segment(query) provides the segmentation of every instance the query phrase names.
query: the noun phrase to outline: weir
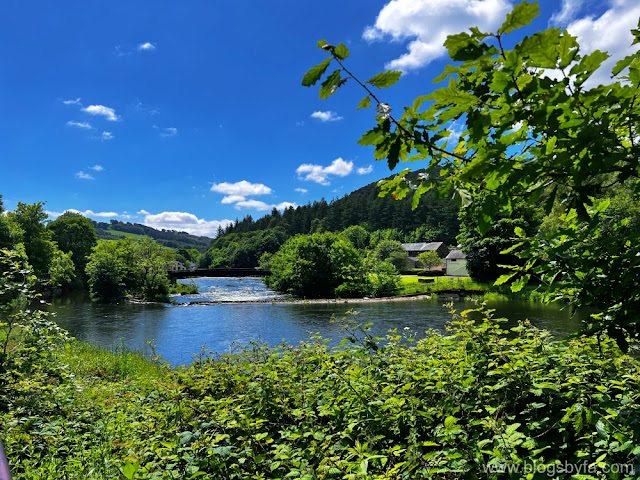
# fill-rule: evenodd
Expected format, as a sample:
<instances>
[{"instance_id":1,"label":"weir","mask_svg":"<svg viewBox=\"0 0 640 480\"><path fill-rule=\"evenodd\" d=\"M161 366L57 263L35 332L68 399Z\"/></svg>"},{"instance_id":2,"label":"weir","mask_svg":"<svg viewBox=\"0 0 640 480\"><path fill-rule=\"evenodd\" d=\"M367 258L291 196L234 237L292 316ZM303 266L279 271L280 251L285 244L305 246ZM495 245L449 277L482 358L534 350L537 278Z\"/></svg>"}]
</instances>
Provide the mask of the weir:
<instances>
[{"instance_id":1,"label":"weir","mask_svg":"<svg viewBox=\"0 0 640 480\"><path fill-rule=\"evenodd\" d=\"M176 283L178 279L188 278L203 277L260 277L272 275L270 271L257 268L216 268L212 269L179 270L168 270L168 277L172 284Z\"/></svg>"}]
</instances>

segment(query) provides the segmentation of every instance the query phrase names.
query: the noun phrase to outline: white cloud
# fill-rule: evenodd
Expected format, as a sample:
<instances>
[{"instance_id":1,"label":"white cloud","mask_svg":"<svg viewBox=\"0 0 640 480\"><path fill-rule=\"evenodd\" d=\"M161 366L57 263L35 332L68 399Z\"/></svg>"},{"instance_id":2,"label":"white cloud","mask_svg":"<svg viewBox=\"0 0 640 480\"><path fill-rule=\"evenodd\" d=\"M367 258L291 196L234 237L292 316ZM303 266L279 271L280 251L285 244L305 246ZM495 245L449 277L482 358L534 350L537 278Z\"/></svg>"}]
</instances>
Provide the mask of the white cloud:
<instances>
[{"instance_id":1,"label":"white cloud","mask_svg":"<svg viewBox=\"0 0 640 480\"><path fill-rule=\"evenodd\" d=\"M102 139L100 140L111 140L114 138L115 138L113 134L111 132L103 131L100 138Z\"/></svg>"},{"instance_id":2,"label":"white cloud","mask_svg":"<svg viewBox=\"0 0 640 480\"><path fill-rule=\"evenodd\" d=\"M259 195L272 194L272 189L263 184L256 184L244 180L234 183L230 183L226 182L213 184L210 190L227 195L237 195L245 197L252 195Z\"/></svg>"},{"instance_id":3,"label":"white cloud","mask_svg":"<svg viewBox=\"0 0 640 480\"><path fill-rule=\"evenodd\" d=\"M265 202L253 199L249 199L236 203L235 208L239 210L242 209L254 209L259 211L263 211L270 210L274 208L279 210L283 210L291 206L296 208L297 204L296 203L286 202L282 202L278 204L269 204Z\"/></svg>"},{"instance_id":4,"label":"white cloud","mask_svg":"<svg viewBox=\"0 0 640 480\"><path fill-rule=\"evenodd\" d=\"M148 215L151 213L145 210L146 209L142 209L136 212L139 215Z\"/></svg>"},{"instance_id":5,"label":"white cloud","mask_svg":"<svg viewBox=\"0 0 640 480\"><path fill-rule=\"evenodd\" d=\"M323 122L331 122L338 121L343 119L343 117L338 115L332 111L314 111L310 116Z\"/></svg>"},{"instance_id":6,"label":"white cloud","mask_svg":"<svg viewBox=\"0 0 640 480\"><path fill-rule=\"evenodd\" d=\"M584 3L584 0L562 0L562 6L560 11L554 12L549 22L552 25L565 25L569 22L576 18L577 15Z\"/></svg>"},{"instance_id":7,"label":"white cloud","mask_svg":"<svg viewBox=\"0 0 640 480\"><path fill-rule=\"evenodd\" d=\"M71 212L78 213L86 217L110 218L117 217L123 216L115 212L95 212L91 210L80 211L75 209L69 209L65 211Z\"/></svg>"},{"instance_id":8,"label":"white cloud","mask_svg":"<svg viewBox=\"0 0 640 480\"><path fill-rule=\"evenodd\" d=\"M104 116L109 121L117 121L118 117L116 114L114 109L112 108L101 105L91 105L82 109L82 111L92 115L100 116Z\"/></svg>"},{"instance_id":9,"label":"white cloud","mask_svg":"<svg viewBox=\"0 0 640 480\"><path fill-rule=\"evenodd\" d=\"M635 0L608 0L609 8L600 16L596 18L592 16L578 19L566 26L569 33L577 37L583 55L592 52L597 49L608 52L611 56L592 76L586 83L586 87L592 87L602 83L605 84L610 82L611 71L616 62L622 58L638 50L639 45L631 46L633 37L629 30L637 27L640 10L640 4Z\"/></svg>"},{"instance_id":10,"label":"white cloud","mask_svg":"<svg viewBox=\"0 0 640 480\"><path fill-rule=\"evenodd\" d=\"M167 127L169 128L165 128L159 129L160 131L159 135L166 138L173 137L177 135L178 133L178 129L174 127Z\"/></svg>"},{"instance_id":11,"label":"white cloud","mask_svg":"<svg viewBox=\"0 0 640 480\"><path fill-rule=\"evenodd\" d=\"M67 126L74 127L82 129L92 129L92 127L89 123L85 122L81 122L69 121L66 124Z\"/></svg>"},{"instance_id":12,"label":"white cloud","mask_svg":"<svg viewBox=\"0 0 640 480\"><path fill-rule=\"evenodd\" d=\"M152 51L156 49L156 46L153 44L149 42L145 42L138 45L137 49L139 50L137 51Z\"/></svg>"},{"instance_id":13,"label":"white cloud","mask_svg":"<svg viewBox=\"0 0 640 480\"><path fill-rule=\"evenodd\" d=\"M373 170L373 165L369 165L366 167L359 167L357 170L357 174L360 175L365 175L371 173Z\"/></svg>"},{"instance_id":14,"label":"white cloud","mask_svg":"<svg viewBox=\"0 0 640 480\"><path fill-rule=\"evenodd\" d=\"M99 172L99 171L103 171L104 169L101 165L97 165L97 164L88 168L90 168L92 170Z\"/></svg>"},{"instance_id":15,"label":"white cloud","mask_svg":"<svg viewBox=\"0 0 640 480\"><path fill-rule=\"evenodd\" d=\"M224 197L223 197L221 201L222 204L230 204L240 202L245 200L245 196L239 195L229 195Z\"/></svg>"},{"instance_id":16,"label":"white cloud","mask_svg":"<svg viewBox=\"0 0 640 480\"><path fill-rule=\"evenodd\" d=\"M75 175L76 178L86 180L94 180L94 177L90 174L83 171L78 171Z\"/></svg>"},{"instance_id":17,"label":"white cloud","mask_svg":"<svg viewBox=\"0 0 640 480\"><path fill-rule=\"evenodd\" d=\"M219 227L224 228L232 222L231 220L215 220L209 221L199 218L195 215L187 212L163 212L158 214L149 214L145 216L143 224L153 228L182 231L195 235L214 237Z\"/></svg>"},{"instance_id":18,"label":"white cloud","mask_svg":"<svg viewBox=\"0 0 640 480\"><path fill-rule=\"evenodd\" d=\"M349 175L353 169L353 162L350 161L346 162L341 158L337 158L327 167L311 164L302 164L295 170L301 180L312 181L324 185L329 185L328 176L333 175L343 177Z\"/></svg>"},{"instance_id":19,"label":"white cloud","mask_svg":"<svg viewBox=\"0 0 640 480\"><path fill-rule=\"evenodd\" d=\"M295 188L295 191L300 193L304 194L308 192L308 190L304 188Z\"/></svg>"},{"instance_id":20,"label":"white cloud","mask_svg":"<svg viewBox=\"0 0 640 480\"><path fill-rule=\"evenodd\" d=\"M75 99L63 100L62 103L66 105L82 105L81 102L81 98L77 98Z\"/></svg>"},{"instance_id":21,"label":"white cloud","mask_svg":"<svg viewBox=\"0 0 640 480\"><path fill-rule=\"evenodd\" d=\"M505 16L511 9L511 3L507 0L450 0L446 2L439 0L392 0L384 6L377 16L375 24L365 29L363 36L366 40L377 41L389 38L395 41L409 41L407 53L387 63L386 68L404 70L417 69L446 54L446 50L443 45L448 35L467 30L474 25L485 31L492 31L504 21Z\"/></svg>"}]
</instances>

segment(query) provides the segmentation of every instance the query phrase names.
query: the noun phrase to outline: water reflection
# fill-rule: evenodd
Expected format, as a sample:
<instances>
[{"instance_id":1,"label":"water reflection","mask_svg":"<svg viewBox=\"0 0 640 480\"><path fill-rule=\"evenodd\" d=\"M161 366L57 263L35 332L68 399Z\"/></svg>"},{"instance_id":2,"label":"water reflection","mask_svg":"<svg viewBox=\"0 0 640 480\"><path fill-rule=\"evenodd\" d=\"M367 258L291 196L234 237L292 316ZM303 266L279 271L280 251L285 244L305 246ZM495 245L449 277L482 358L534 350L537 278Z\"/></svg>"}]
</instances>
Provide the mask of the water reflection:
<instances>
[{"instance_id":1,"label":"water reflection","mask_svg":"<svg viewBox=\"0 0 640 480\"><path fill-rule=\"evenodd\" d=\"M77 338L108 348L122 339L130 348L148 352L145 341L154 339L158 353L174 365L187 363L204 348L222 353L256 340L275 345L285 342L296 343L309 339L316 332L336 343L347 335L338 324L330 322L332 315L343 316L348 309L359 310L358 320L362 323L373 323L371 332L375 335L383 335L390 329L408 327L419 336L425 331L432 328L442 330L451 317L441 300L425 300L400 302L307 304L226 304L175 306L124 304L118 305L104 305L93 303L84 298L75 298L57 302L50 308L57 313L57 322ZM490 307L496 309L498 315L508 317L512 323L528 318L536 325L562 337L576 331L580 325L580 317L571 317L569 310L522 301L506 300L490 303ZM259 279L246 278L242 279L196 279L203 286L202 293L196 296L183 296L180 301L209 300L234 300L259 297L260 301L274 298L275 293L267 290ZM475 307L473 303L462 301L454 305L459 310ZM222 297L223 288L228 288L229 295Z\"/></svg>"}]
</instances>

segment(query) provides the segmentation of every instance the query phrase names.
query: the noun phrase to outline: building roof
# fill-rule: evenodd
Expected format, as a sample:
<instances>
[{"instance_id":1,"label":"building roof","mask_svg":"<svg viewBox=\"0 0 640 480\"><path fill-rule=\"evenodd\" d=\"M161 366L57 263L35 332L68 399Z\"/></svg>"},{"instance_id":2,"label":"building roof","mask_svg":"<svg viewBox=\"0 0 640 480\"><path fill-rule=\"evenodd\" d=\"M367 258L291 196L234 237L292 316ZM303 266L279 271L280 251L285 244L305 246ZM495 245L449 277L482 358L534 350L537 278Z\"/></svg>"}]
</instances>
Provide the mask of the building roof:
<instances>
[{"instance_id":1,"label":"building roof","mask_svg":"<svg viewBox=\"0 0 640 480\"><path fill-rule=\"evenodd\" d=\"M445 258L450 260L457 259L466 259L466 254L461 251L462 250L456 249L450 252Z\"/></svg>"},{"instance_id":2,"label":"building roof","mask_svg":"<svg viewBox=\"0 0 640 480\"><path fill-rule=\"evenodd\" d=\"M430 242L428 243L403 243L402 246L406 251L435 251L443 245L443 242Z\"/></svg>"}]
</instances>

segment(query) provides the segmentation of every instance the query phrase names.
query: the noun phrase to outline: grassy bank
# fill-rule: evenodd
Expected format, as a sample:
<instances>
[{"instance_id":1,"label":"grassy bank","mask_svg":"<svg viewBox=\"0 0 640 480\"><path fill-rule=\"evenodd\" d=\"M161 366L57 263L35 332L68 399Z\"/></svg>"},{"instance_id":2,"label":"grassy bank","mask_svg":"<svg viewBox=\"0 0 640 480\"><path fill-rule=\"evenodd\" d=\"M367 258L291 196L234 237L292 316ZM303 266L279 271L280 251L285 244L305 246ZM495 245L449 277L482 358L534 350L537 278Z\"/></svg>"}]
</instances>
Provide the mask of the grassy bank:
<instances>
[{"instance_id":1,"label":"grassy bank","mask_svg":"<svg viewBox=\"0 0 640 480\"><path fill-rule=\"evenodd\" d=\"M470 277L446 277L438 276L434 277L416 276L402 276L397 295L420 293L425 293L456 289L462 290L483 291L487 291L491 290L491 285L474 282Z\"/></svg>"},{"instance_id":2,"label":"grassy bank","mask_svg":"<svg viewBox=\"0 0 640 480\"><path fill-rule=\"evenodd\" d=\"M2 374L0 386L0 430L15 479L118 479L353 478L506 478L497 472L508 465L548 468L563 462L577 465L586 461L598 468L632 465L640 451L640 362L622 354L611 340L580 339L571 343L551 342L546 333L522 324L507 336L487 313L485 321L474 323L457 314L448 335L432 332L419 340L392 332L383 344L347 322L342 348L330 349L318 339L300 345L271 348L256 344L235 355L205 356L185 368L173 369L120 347L107 351L73 341L64 341L39 368ZM629 472L617 478L635 478Z\"/></svg>"}]
</instances>

